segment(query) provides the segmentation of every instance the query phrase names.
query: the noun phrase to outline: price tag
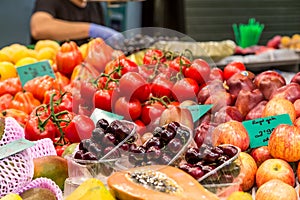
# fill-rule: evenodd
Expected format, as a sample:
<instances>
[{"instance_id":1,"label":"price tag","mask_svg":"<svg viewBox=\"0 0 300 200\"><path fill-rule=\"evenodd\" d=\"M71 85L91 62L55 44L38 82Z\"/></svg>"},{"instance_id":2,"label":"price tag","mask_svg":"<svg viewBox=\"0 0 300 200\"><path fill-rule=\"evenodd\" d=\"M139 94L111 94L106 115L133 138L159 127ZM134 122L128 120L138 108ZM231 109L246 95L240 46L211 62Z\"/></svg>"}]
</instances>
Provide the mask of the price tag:
<instances>
[{"instance_id":1,"label":"price tag","mask_svg":"<svg viewBox=\"0 0 300 200\"><path fill-rule=\"evenodd\" d=\"M0 147L0 159L2 159L8 157L12 155L20 152L35 145L35 143L30 141L23 138L16 140L5 145Z\"/></svg>"},{"instance_id":2,"label":"price tag","mask_svg":"<svg viewBox=\"0 0 300 200\"><path fill-rule=\"evenodd\" d=\"M42 61L22 66L16 68L23 88L26 82L35 78L36 77L41 76L48 75L51 77L56 78L53 70L49 63L49 61Z\"/></svg>"},{"instance_id":3,"label":"price tag","mask_svg":"<svg viewBox=\"0 0 300 200\"><path fill-rule=\"evenodd\" d=\"M193 122L196 122L198 120L214 106L210 104L207 105L196 105L188 106L184 107L186 108L191 112L192 116Z\"/></svg>"},{"instance_id":4,"label":"price tag","mask_svg":"<svg viewBox=\"0 0 300 200\"><path fill-rule=\"evenodd\" d=\"M124 117L110 112L108 112L104 110L96 108L91 115L90 117L93 121L95 125L96 124L98 120L103 119L103 118L107 120L110 124L113 121L117 120L121 120L125 118Z\"/></svg>"},{"instance_id":5,"label":"price tag","mask_svg":"<svg viewBox=\"0 0 300 200\"><path fill-rule=\"evenodd\" d=\"M268 145L269 138L273 130L280 124L286 124L291 125L293 124L288 114L283 114L281 115L273 116L251 120L246 121L242 122L248 133L250 138L250 148L254 148Z\"/></svg>"}]
</instances>

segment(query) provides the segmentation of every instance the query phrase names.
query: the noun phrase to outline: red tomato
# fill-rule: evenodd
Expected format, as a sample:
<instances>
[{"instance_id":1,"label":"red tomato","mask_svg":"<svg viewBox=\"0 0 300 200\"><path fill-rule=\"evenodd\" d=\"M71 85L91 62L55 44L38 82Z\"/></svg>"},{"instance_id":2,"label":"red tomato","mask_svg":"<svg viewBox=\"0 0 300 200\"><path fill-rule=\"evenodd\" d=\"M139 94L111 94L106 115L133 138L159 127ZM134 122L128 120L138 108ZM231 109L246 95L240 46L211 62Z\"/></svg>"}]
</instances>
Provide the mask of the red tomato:
<instances>
[{"instance_id":1,"label":"red tomato","mask_svg":"<svg viewBox=\"0 0 300 200\"><path fill-rule=\"evenodd\" d=\"M0 111L2 111L8 108L10 104L13 99L13 95L12 95L8 93L1 95L0 98Z\"/></svg>"},{"instance_id":2,"label":"red tomato","mask_svg":"<svg viewBox=\"0 0 300 200\"><path fill-rule=\"evenodd\" d=\"M100 89L95 92L94 97L95 108L97 108L110 112L112 111L112 98L113 90Z\"/></svg>"},{"instance_id":3,"label":"red tomato","mask_svg":"<svg viewBox=\"0 0 300 200\"><path fill-rule=\"evenodd\" d=\"M128 100L124 97L120 97L115 103L114 108L114 112L119 115L124 116L125 119L133 121L139 118L140 117L142 108L141 105L140 101L136 99L132 99Z\"/></svg>"},{"instance_id":4,"label":"red tomato","mask_svg":"<svg viewBox=\"0 0 300 200\"><path fill-rule=\"evenodd\" d=\"M106 74L110 74L112 73L113 78L118 79L125 74L129 72L138 72L138 65L134 62L128 58L124 56L121 56L112 61L106 66L105 71ZM114 71L117 69L117 70L115 73Z\"/></svg>"},{"instance_id":5,"label":"red tomato","mask_svg":"<svg viewBox=\"0 0 300 200\"><path fill-rule=\"evenodd\" d=\"M92 132L95 128L95 125L91 118L85 115L78 115L80 114L74 116L74 117L67 127L64 128L65 136L71 143L74 143L79 142L84 139L89 139L91 136Z\"/></svg>"},{"instance_id":6,"label":"red tomato","mask_svg":"<svg viewBox=\"0 0 300 200\"><path fill-rule=\"evenodd\" d=\"M56 137L54 143L56 152L58 156L62 156L63 153L67 147L71 144L66 138L58 137Z\"/></svg>"},{"instance_id":7,"label":"red tomato","mask_svg":"<svg viewBox=\"0 0 300 200\"><path fill-rule=\"evenodd\" d=\"M24 127L25 137L27 140L34 141L39 140L45 138L49 138L52 140L54 140L56 135L56 130L57 130L55 126L51 120L47 120L47 115L37 116L30 115L28 120Z\"/></svg>"},{"instance_id":8,"label":"red tomato","mask_svg":"<svg viewBox=\"0 0 300 200\"><path fill-rule=\"evenodd\" d=\"M241 62L237 61L234 61L230 63L225 66L223 72L224 70L224 79L227 80L233 75L238 72L243 71L247 70L246 69L245 65Z\"/></svg>"},{"instance_id":9,"label":"red tomato","mask_svg":"<svg viewBox=\"0 0 300 200\"><path fill-rule=\"evenodd\" d=\"M66 42L61 45L60 50L57 52L56 57L56 63L58 71L64 74L65 75L70 76L72 73L74 68L83 61L83 58L81 53L77 45L74 41L69 41L71 42Z\"/></svg>"},{"instance_id":10,"label":"red tomato","mask_svg":"<svg viewBox=\"0 0 300 200\"><path fill-rule=\"evenodd\" d=\"M164 55L163 51L156 49L150 49L146 51L144 56L143 59L143 64L145 64L150 65L148 64L154 65L160 62L161 63L165 61Z\"/></svg>"},{"instance_id":11,"label":"red tomato","mask_svg":"<svg viewBox=\"0 0 300 200\"><path fill-rule=\"evenodd\" d=\"M189 67L191 65L191 61L187 58L183 56L179 56L177 57L169 63L169 67L177 72L182 72L184 74L187 67Z\"/></svg>"},{"instance_id":12,"label":"red tomato","mask_svg":"<svg viewBox=\"0 0 300 200\"><path fill-rule=\"evenodd\" d=\"M214 67L216 68L212 68L209 76L209 80L213 81L214 80L221 80L222 82L224 81L223 72L220 68Z\"/></svg>"},{"instance_id":13,"label":"red tomato","mask_svg":"<svg viewBox=\"0 0 300 200\"><path fill-rule=\"evenodd\" d=\"M204 60L202 59L195 59L191 64L190 66L186 68L184 75L185 77L194 79L199 85L204 84L207 80L208 82L210 71L211 71L210 68L209 64Z\"/></svg>"},{"instance_id":14,"label":"red tomato","mask_svg":"<svg viewBox=\"0 0 300 200\"><path fill-rule=\"evenodd\" d=\"M151 85L151 94L155 97L161 98L160 97L166 96L170 98L172 97L172 92L173 82L166 78L162 76L159 76L155 78Z\"/></svg>"},{"instance_id":15,"label":"red tomato","mask_svg":"<svg viewBox=\"0 0 300 200\"><path fill-rule=\"evenodd\" d=\"M197 95L199 91L199 87L197 83L194 79L188 78L183 78L175 83L172 89L174 99L176 99L180 102L184 101L185 100L195 100L197 99Z\"/></svg>"},{"instance_id":16,"label":"red tomato","mask_svg":"<svg viewBox=\"0 0 300 200\"><path fill-rule=\"evenodd\" d=\"M152 104L143 106L142 108L141 119L145 125L147 125L156 120L159 118L160 118L161 114L166 108L166 107L159 103L154 103Z\"/></svg>"},{"instance_id":17,"label":"red tomato","mask_svg":"<svg viewBox=\"0 0 300 200\"><path fill-rule=\"evenodd\" d=\"M119 81L119 88L122 95L129 99L134 98L132 99L137 99L141 102L147 101L150 95L150 86L148 83L139 73L135 72L129 72L124 75L123 75Z\"/></svg>"},{"instance_id":18,"label":"red tomato","mask_svg":"<svg viewBox=\"0 0 300 200\"><path fill-rule=\"evenodd\" d=\"M140 120L135 120L134 123L136 124L137 128L137 130L136 130L138 134L142 136L146 131L146 127L144 123Z\"/></svg>"}]
</instances>

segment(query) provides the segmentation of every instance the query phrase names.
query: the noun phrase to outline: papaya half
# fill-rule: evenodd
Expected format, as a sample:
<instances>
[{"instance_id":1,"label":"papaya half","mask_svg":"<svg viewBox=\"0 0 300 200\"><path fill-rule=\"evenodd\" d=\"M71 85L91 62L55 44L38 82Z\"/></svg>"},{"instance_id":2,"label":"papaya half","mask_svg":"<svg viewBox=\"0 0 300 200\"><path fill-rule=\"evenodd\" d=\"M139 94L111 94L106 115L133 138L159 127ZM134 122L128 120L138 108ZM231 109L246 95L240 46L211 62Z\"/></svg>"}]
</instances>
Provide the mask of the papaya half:
<instances>
[{"instance_id":1,"label":"papaya half","mask_svg":"<svg viewBox=\"0 0 300 200\"><path fill-rule=\"evenodd\" d=\"M216 195L212 193L207 190L196 180L191 176L185 172L175 167L162 165L154 165L150 166L146 166L129 169L130 170L116 172L109 177L107 181L107 184L111 192L116 199L123 200L150 200L157 199L180 200L215 200L219 199Z\"/></svg>"},{"instance_id":2,"label":"papaya half","mask_svg":"<svg viewBox=\"0 0 300 200\"><path fill-rule=\"evenodd\" d=\"M54 181L60 188L62 191L64 188L64 183L66 178L68 178L68 166L67 161L66 159L59 156L53 155L49 155L51 156L45 156L33 159L34 167L34 173L33 178L45 177L50 179Z\"/></svg>"}]
</instances>

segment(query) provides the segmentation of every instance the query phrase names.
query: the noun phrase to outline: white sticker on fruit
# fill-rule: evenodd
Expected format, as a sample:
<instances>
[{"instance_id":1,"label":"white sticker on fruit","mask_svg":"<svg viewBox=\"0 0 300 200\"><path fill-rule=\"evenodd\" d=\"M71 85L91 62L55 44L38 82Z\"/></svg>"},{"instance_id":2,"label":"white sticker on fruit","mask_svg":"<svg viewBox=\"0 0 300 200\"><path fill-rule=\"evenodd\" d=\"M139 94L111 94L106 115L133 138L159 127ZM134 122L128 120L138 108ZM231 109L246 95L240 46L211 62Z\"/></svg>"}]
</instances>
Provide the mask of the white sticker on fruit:
<instances>
[{"instance_id":1,"label":"white sticker on fruit","mask_svg":"<svg viewBox=\"0 0 300 200\"><path fill-rule=\"evenodd\" d=\"M104 110L96 108L93 112L90 117L93 121L96 124L98 120L102 119L106 119L110 124L113 121L117 120L121 120L125 118L124 117L110 112L108 112Z\"/></svg>"},{"instance_id":2,"label":"white sticker on fruit","mask_svg":"<svg viewBox=\"0 0 300 200\"><path fill-rule=\"evenodd\" d=\"M35 143L27 140L23 138L16 140L9 143L5 145L0 147L0 159L2 159L8 157L12 155L20 152L35 145Z\"/></svg>"}]
</instances>

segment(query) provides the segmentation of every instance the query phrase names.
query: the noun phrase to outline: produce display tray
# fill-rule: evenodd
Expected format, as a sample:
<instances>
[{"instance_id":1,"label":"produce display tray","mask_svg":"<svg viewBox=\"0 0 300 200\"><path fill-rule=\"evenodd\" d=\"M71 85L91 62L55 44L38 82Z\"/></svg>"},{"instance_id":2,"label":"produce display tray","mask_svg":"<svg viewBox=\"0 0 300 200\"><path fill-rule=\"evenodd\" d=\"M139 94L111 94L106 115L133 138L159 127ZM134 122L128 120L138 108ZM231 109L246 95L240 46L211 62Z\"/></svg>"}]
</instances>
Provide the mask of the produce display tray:
<instances>
[{"instance_id":1,"label":"produce display tray","mask_svg":"<svg viewBox=\"0 0 300 200\"><path fill-rule=\"evenodd\" d=\"M299 70L300 59L295 59L291 60L286 60L276 61L262 62L244 63L247 69L254 72L259 72L271 69L279 69L285 71L298 72ZM222 69L227 65L225 64L220 64L216 63L216 66Z\"/></svg>"}]
</instances>

